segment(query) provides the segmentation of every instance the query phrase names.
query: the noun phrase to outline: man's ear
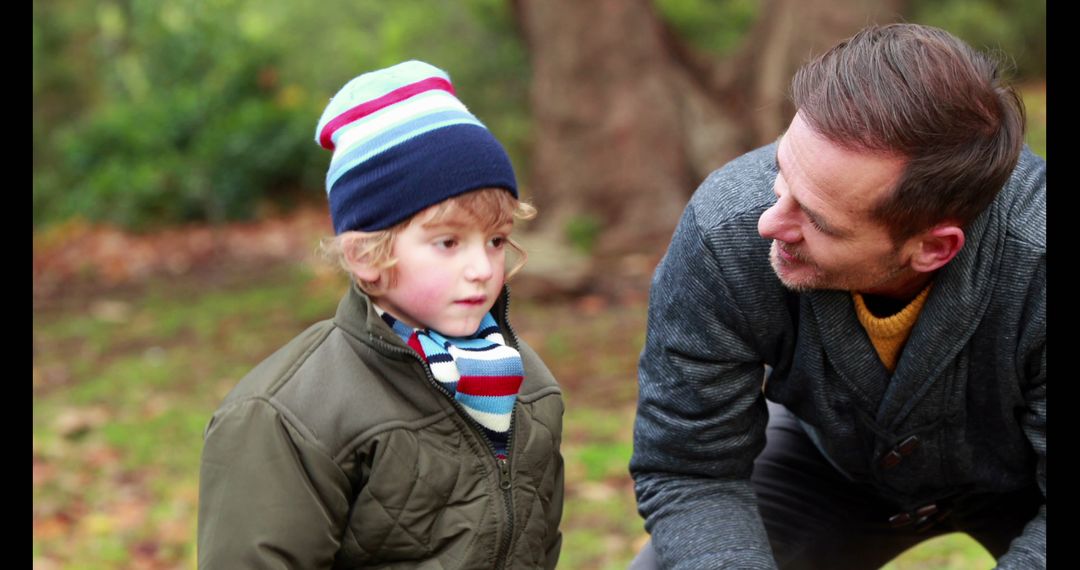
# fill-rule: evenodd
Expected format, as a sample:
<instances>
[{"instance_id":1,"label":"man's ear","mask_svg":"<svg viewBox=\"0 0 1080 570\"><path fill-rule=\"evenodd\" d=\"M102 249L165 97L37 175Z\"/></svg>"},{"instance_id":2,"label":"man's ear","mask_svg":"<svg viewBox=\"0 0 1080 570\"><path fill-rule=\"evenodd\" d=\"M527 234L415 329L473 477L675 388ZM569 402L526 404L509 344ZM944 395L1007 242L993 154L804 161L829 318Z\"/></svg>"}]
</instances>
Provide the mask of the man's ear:
<instances>
[{"instance_id":1,"label":"man's ear","mask_svg":"<svg viewBox=\"0 0 1080 570\"><path fill-rule=\"evenodd\" d=\"M366 255L359 255L359 248L357 247L357 241L362 240L362 237L349 235L343 238L342 246L345 262L353 276L358 280L369 283L374 283L378 282L382 274L382 270L372 265L370 261L370 256Z\"/></svg>"},{"instance_id":2,"label":"man's ear","mask_svg":"<svg viewBox=\"0 0 1080 570\"><path fill-rule=\"evenodd\" d=\"M964 231L956 224L951 222L946 222L933 227L916 237L915 249L911 257L910 263L912 270L925 273L937 270L953 259L963 246L965 241Z\"/></svg>"}]
</instances>

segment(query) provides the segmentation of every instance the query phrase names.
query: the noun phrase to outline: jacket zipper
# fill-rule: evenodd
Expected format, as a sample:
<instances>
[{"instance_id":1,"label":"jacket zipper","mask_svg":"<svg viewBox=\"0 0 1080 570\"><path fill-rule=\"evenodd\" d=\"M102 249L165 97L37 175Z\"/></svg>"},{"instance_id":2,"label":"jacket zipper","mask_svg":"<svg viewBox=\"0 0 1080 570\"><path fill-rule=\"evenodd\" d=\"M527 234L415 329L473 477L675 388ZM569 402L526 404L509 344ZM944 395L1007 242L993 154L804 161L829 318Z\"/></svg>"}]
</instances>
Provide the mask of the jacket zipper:
<instances>
[{"instance_id":1,"label":"jacket zipper","mask_svg":"<svg viewBox=\"0 0 1080 570\"><path fill-rule=\"evenodd\" d=\"M511 414L510 425L508 429L507 446L507 458L496 459L500 470L500 488L503 492L504 502L506 508L508 525L497 561L499 569L505 569L512 540L514 525L514 517L512 493L512 481L511 476L512 472L510 463L515 455L512 453L514 437L514 426L517 406L516 402ZM509 322L509 290L507 287L504 295L503 322L509 336L506 340L515 350L519 350L516 335ZM481 438L486 441L494 456L494 445L485 437ZM431 375L429 370L427 375Z\"/></svg>"},{"instance_id":2,"label":"jacket zipper","mask_svg":"<svg viewBox=\"0 0 1080 570\"><path fill-rule=\"evenodd\" d=\"M514 520L510 459L497 459L495 447L484 434L479 423L471 417L449 392L434 377L422 357L413 350L408 350L392 345L381 338L370 336L395 352L406 354L421 363L430 384L448 397L451 403L478 437L485 444L496 464L500 490L503 496L507 519L507 531L504 536L496 559L499 569L505 569L513 534ZM510 336L508 343L512 342L512 348L518 351L516 334L509 323L509 299L507 294L503 314L503 321ZM514 437L514 426L516 415L516 404L511 413L510 426L508 430L507 453L511 460Z\"/></svg>"},{"instance_id":3,"label":"jacket zipper","mask_svg":"<svg viewBox=\"0 0 1080 570\"><path fill-rule=\"evenodd\" d=\"M513 508L511 471L508 458L496 458L499 470L500 488L502 492L507 516L507 531L504 536L497 559L498 568L502 569L506 567L510 547L515 523ZM508 455L512 447L513 434L512 430L514 414L512 411L510 431L508 435L507 451ZM488 441L489 447L494 455L494 446Z\"/></svg>"}]
</instances>

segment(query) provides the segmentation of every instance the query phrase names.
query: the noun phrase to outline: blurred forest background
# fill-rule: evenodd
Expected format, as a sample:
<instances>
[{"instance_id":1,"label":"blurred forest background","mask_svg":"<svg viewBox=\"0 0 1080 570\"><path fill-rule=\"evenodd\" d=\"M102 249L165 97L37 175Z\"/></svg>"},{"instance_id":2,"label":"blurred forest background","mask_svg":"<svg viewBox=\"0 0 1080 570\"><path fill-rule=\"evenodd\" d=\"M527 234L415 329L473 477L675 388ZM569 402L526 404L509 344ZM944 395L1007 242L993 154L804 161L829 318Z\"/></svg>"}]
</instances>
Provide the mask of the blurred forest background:
<instances>
[{"instance_id":1,"label":"blurred forest background","mask_svg":"<svg viewBox=\"0 0 1080 570\"><path fill-rule=\"evenodd\" d=\"M514 326L543 356L566 389L567 500L562 568L623 568L645 539L627 471L649 277L690 194L711 169L777 136L794 113L784 95L791 72L810 57L869 22L912 21L944 27L977 47L1002 53L1029 109L1029 144L1045 158L1046 0L399 0L327 0L314 4L274 0L99 1L51 0L33 2L34 448L34 569L69 568L194 568L198 462L203 427L219 401L250 367L313 322L331 315L347 280L313 255L319 238L331 234L323 182L330 154L314 142L315 124L328 98L360 72L416 58L448 70L462 99L508 148L525 197L541 211L522 233L530 264L514 283ZM978 545L957 534L925 544L890 564L890 568L986 568L993 562Z\"/></svg>"}]
</instances>

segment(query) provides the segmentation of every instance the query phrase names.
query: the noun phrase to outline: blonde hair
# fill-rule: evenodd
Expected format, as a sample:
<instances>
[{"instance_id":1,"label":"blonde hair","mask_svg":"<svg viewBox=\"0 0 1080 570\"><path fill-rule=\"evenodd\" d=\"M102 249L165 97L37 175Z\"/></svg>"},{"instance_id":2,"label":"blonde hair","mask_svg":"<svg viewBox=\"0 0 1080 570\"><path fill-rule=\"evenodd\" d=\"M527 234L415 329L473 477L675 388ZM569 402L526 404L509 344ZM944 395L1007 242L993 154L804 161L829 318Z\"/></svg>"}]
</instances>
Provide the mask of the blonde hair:
<instances>
[{"instance_id":1,"label":"blonde hair","mask_svg":"<svg viewBox=\"0 0 1080 570\"><path fill-rule=\"evenodd\" d=\"M445 200L420 212L390 228L371 232L349 231L321 240L319 251L324 259L336 264L350 276L364 292L372 296L382 295L394 284L396 276L393 268L397 261L393 256L393 247L396 236L409 225L422 218L425 224L436 224L450 217L466 217L484 228L495 228L515 221L532 219L536 214L536 209L529 204L518 200L506 190L499 188L488 188L469 192ZM365 281L355 277L347 261L350 257L364 260L387 278L377 282ZM526 264L527 252L509 236L506 244L519 256L516 262L506 273L507 281Z\"/></svg>"}]
</instances>

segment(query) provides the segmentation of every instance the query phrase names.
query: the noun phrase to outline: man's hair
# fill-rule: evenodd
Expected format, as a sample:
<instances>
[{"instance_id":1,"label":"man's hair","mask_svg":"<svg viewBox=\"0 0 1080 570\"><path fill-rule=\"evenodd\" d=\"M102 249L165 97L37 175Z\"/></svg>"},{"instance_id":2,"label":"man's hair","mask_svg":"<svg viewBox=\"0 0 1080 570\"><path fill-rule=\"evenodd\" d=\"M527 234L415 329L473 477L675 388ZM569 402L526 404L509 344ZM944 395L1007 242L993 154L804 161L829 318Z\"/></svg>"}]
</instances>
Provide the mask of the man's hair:
<instances>
[{"instance_id":1,"label":"man's hair","mask_svg":"<svg viewBox=\"0 0 1080 570\"><path fill-rule=\"evenodd\" d=\"M907 162L896 188L872 210L873 217L886 225L894 241L901 241L944 220L954 220L965 227L990 204L1011 175L1022 147L1025 118L1024 106L1015 90L1003 83L997 62L941 29L913 24L893 24L866 28L799 69L792 80L791 97L799 113L820 135L849 150L876 152L904 157Z\"/></svg>"},{"instance_id":2,"label":"man's hair","mask_svg":"<svg viewBox=\"0 0 1080 570\"><path fill-rule=\"evenodd\" d=\"M450 198L417 213L405 220L387 229L370 232L348 231L322 241L319 247L324 258L337 263L352 278L346 254L349 249L357 259L366 259L374 267L378 268L386 278L374 283L355 279L359 287L369 295L376 296L384 294L395 282L393 247L396 236L411 224L423 220L423 224L435 224L450 218L464 218L477 223L480 227L493 229L518 219L527 220L535 217L536 209L525 202L520 202L509 192L500 188L489 188L470 192ZM518 272L525 264L527 253L516 241L509 237L506 244L519 255L516 262L506 273L507 280Z\"/></svg>"}]
</instances>

